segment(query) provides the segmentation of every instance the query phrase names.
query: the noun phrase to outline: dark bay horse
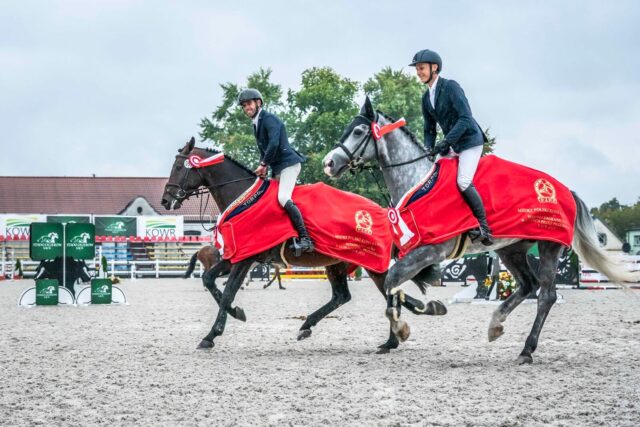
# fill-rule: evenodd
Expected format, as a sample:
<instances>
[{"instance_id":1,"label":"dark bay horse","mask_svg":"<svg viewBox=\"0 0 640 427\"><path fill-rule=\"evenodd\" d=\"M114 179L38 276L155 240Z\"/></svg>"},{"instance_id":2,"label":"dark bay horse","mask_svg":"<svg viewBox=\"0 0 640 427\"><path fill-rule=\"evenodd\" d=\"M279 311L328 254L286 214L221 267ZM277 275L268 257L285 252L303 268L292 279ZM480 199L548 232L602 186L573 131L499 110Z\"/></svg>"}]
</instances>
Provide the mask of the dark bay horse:
<instances>
[{"instance_id":1,"label":"dark bay horse","mask_svg":"<svg viewBox=\"0 0 640 427\"><path fill-rule=\"evenodd\" d=\"M427 175L432 166L425 148L405 126L394 130L375 141L372 134L372 125L375 121L380 127L393 123L392 119L374 110L368 96L359 115L348 125L338 146L326 155L323 161L326 174L338 178L348 169L361 170L365 163L370 162L380 169L393 201L398 202L403 195ZM540 289L537 314L531 331L517 360L520 364L533 362L532 355L537 346L539 336L550 309L556 300L555 278L559 259L564 247L560 244L546 240L495 239L495 245L488 247L479 244L470 244L465 253L478 253L494 250L519 284L518 290L505 300L494 312L488 330L489 341L494 341L504 333L503 323L511 312L533 291ZM458 236L440 244L418 246L390 268L385 280L384 288L388 298L387 316L393 330L402 341L409 336L409 327L400 317L400 308L397 302L401 292L399 286L428 265L439 263L452 253ZM584 261L616 283L636 280L632 274L627 272L600 248L594 226L587 206L576 194L572 193L577 206L577 214L574 226L573 248ZM536 272L527 262L527 252L534 243L538 243L540 262Z\"/></svg>"},{"instance_id":2,"label":"dark bay horse","mask_svg":"<svg viewBox=\"0 0 640 427\"><path fill-rule=\"evenodd\" d=\"M217 278L207 273L211 268L222 260L222 258L217 248L212 245L205 245L193 254L188 265L188 267L183 276L183 278L189 278L195 269L196 263L199 261L203 266L205 272L202 277L203 281L203 286L207 289L211 288L211 286L207 286L205 280L215 280ZM277 279L279 287L282 290L286 289L282 285L280 272L280 268L277 264L273 266L275 270L274 276L262 287L266 289L268 287ZM223 275L228 273L220 272L219 274ZM248 286L249 279L246 286Z\"/></svg>"},{"instance_id":3,"label":"dark bay horse","mask_svg":"<svg viewBox=\"0 0 640 427\"><path fill-rule=\"evenodd\" d=\"M298 339L303 339L311 336L311 328L327 315L351 299L347 281L347 272L350 265L340 260L315 252L295 257L289 246L287 241L269 250L234 264L224 260L215 265L210 271L216 270L213 274L219 274L229 268L229 278L223 292L216 299L215 291L210 289L220 306L216 320L211 330L201 341L197 348L204 349L213 348L215 338L223 333L228 315L239 315L231 305L242 282L254 262L271 262L284 264L282 252L286 260L294 260L295 265L309 267L325 267L328 279L332 287L332 296L329 302L310 315L300 328ZM194 147L196 141L192 138L179 152L175 159L161 202L167 210L178 209L186 198L197 193L201 187L206 187L214 199L219 209L223 211L252 185L257 178L253 171L227 156L222 163L202 168L186 167L189 155L195 154L205 158L216 152ZM436 315L446 313L446 308L439 301L431 301L426 305L406 294L402 305L415 314L429 314ZM383 287L385 275L369 271L370 276L384 297ZM398 345L396 336L390 331L388 341L381 348L394 348ZM413 280L422 292L426 292L426 283L419 280Z\"/></svg>"}]
</instances>

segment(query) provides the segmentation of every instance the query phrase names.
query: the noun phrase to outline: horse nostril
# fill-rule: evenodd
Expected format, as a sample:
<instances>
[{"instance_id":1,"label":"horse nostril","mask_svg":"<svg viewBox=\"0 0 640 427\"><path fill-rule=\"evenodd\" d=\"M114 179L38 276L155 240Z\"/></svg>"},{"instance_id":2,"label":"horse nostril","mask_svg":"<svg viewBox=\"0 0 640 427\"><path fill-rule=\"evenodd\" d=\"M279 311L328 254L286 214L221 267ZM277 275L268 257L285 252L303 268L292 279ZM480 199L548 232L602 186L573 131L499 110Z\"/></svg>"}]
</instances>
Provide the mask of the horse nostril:
<instances>
[{"instance_id":1,"label":"horse nostril","mask_svg":"<svg viewBox=\"0 0 640 427\"><path fill-rule=\"evenodd\" d=\"M326 162L326 166L330 168L334 166L334 161L331 159L330 159Z\"/></svg>"}]
</instances>

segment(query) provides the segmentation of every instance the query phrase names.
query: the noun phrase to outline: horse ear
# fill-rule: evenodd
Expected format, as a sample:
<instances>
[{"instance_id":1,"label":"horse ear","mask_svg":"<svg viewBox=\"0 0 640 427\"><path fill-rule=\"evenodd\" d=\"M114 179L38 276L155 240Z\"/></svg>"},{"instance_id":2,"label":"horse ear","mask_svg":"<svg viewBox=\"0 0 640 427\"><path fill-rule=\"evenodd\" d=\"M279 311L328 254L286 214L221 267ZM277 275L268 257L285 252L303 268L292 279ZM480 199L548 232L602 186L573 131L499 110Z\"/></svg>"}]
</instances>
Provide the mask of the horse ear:
<instances>
[{"instance_id":1,"label":"horse ear","mask_svg":"<svg viewBox=\"0 0 640 427\"><path fill-rule=\"evenodd\" d=\"M369 96L366 96L365 102L364 103L361 109L360 114L372 120L376 119L375 118L375 112L374 110L371 102Z\"/></svg>"},{"instance_id":2,"label":"horse ear","mask_svg":"<svg viewBox=\"0 0 640 427\"><path fill-rule=\"evenodd\" d=\"M182 149L178 149L178 152L182 154L187 154L193 149L195 145L195 141L194 137L191 137L191 138L185 145Z\"/></svg>"}]
</instances>

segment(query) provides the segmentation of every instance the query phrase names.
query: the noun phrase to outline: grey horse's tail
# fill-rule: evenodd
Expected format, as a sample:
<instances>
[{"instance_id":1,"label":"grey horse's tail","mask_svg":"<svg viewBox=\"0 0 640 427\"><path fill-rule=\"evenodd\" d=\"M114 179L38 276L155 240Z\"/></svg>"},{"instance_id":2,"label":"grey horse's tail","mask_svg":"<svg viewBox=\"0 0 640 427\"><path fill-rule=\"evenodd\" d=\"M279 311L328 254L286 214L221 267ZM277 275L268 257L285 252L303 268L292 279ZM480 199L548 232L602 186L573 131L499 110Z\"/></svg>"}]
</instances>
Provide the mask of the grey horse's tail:
<instances>
[{"instance_id":1,"label":"grey horse's tail","mask_svg":"<svg viewBox=\"0 0 640 427\"><path fill-rule=\"evenodd\" d=\"M193 272L194 271L198 255L198 251L196 251L192 256L189 263L188 267L184 275L183 276L185 279L190 277Z\"/></svg>"},{"instance_id":2,"label":"grey horse's tail","mask_svg":"<svg viewBox=\"0 0 640 427\"><path fill-rule=\"evenodd\" d=\"M611 255L601 248L598 240L596 230L588 208L584 202L579 198L575 192L571 192L577 205L577 212L573 242L573 248L581 259L596 270L608 277L610 281L623 285L623 282L634 282L640 280L640 274L630 272L625 270L624 266L611 257Z\"/></svg>"}]
</instances>

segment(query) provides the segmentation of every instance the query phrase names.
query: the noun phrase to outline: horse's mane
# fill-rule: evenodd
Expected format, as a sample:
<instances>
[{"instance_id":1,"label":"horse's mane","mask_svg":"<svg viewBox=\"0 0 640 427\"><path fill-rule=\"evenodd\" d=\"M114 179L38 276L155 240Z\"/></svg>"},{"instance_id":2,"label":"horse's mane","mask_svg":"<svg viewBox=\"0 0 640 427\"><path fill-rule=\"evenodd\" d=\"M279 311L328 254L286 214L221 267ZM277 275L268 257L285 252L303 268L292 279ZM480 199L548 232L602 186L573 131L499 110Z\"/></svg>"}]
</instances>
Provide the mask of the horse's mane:
<instances>
[{"instance_id":1,"label":"horse's mane","mask_svg":"<svg viewBox=\"0 0 640 427\"><path fill-rule=\"evenodd\" d=\"M422 149L422 150L426 152L426 147L425 149L424 144L419 141L413 132L411 132L409 128L406 126L401 126L403 127L398 128L410 138L412 142ZM391 117L379 110L377 110L378 114L382 115L386 120L388 120L393 123L398 119L396 119Z\"/></svg>"},{"instance_id":2,"label":"horse's mane","mask_svg":"<svg viewBox=\"0 0 640 427\"><path fill-rule=\"evenodd\" d=\"M247 172L251 175L253 176L257 176L254 171L250 169L246 166L241 163L237 160L228 155L229 154L224 153L224 157L226 161L227 160L231 162L243 170ZM222 151L210 148L200 147L194 147L214 154L216 154L223 153Z\"/></svg>"}]
</instances>

